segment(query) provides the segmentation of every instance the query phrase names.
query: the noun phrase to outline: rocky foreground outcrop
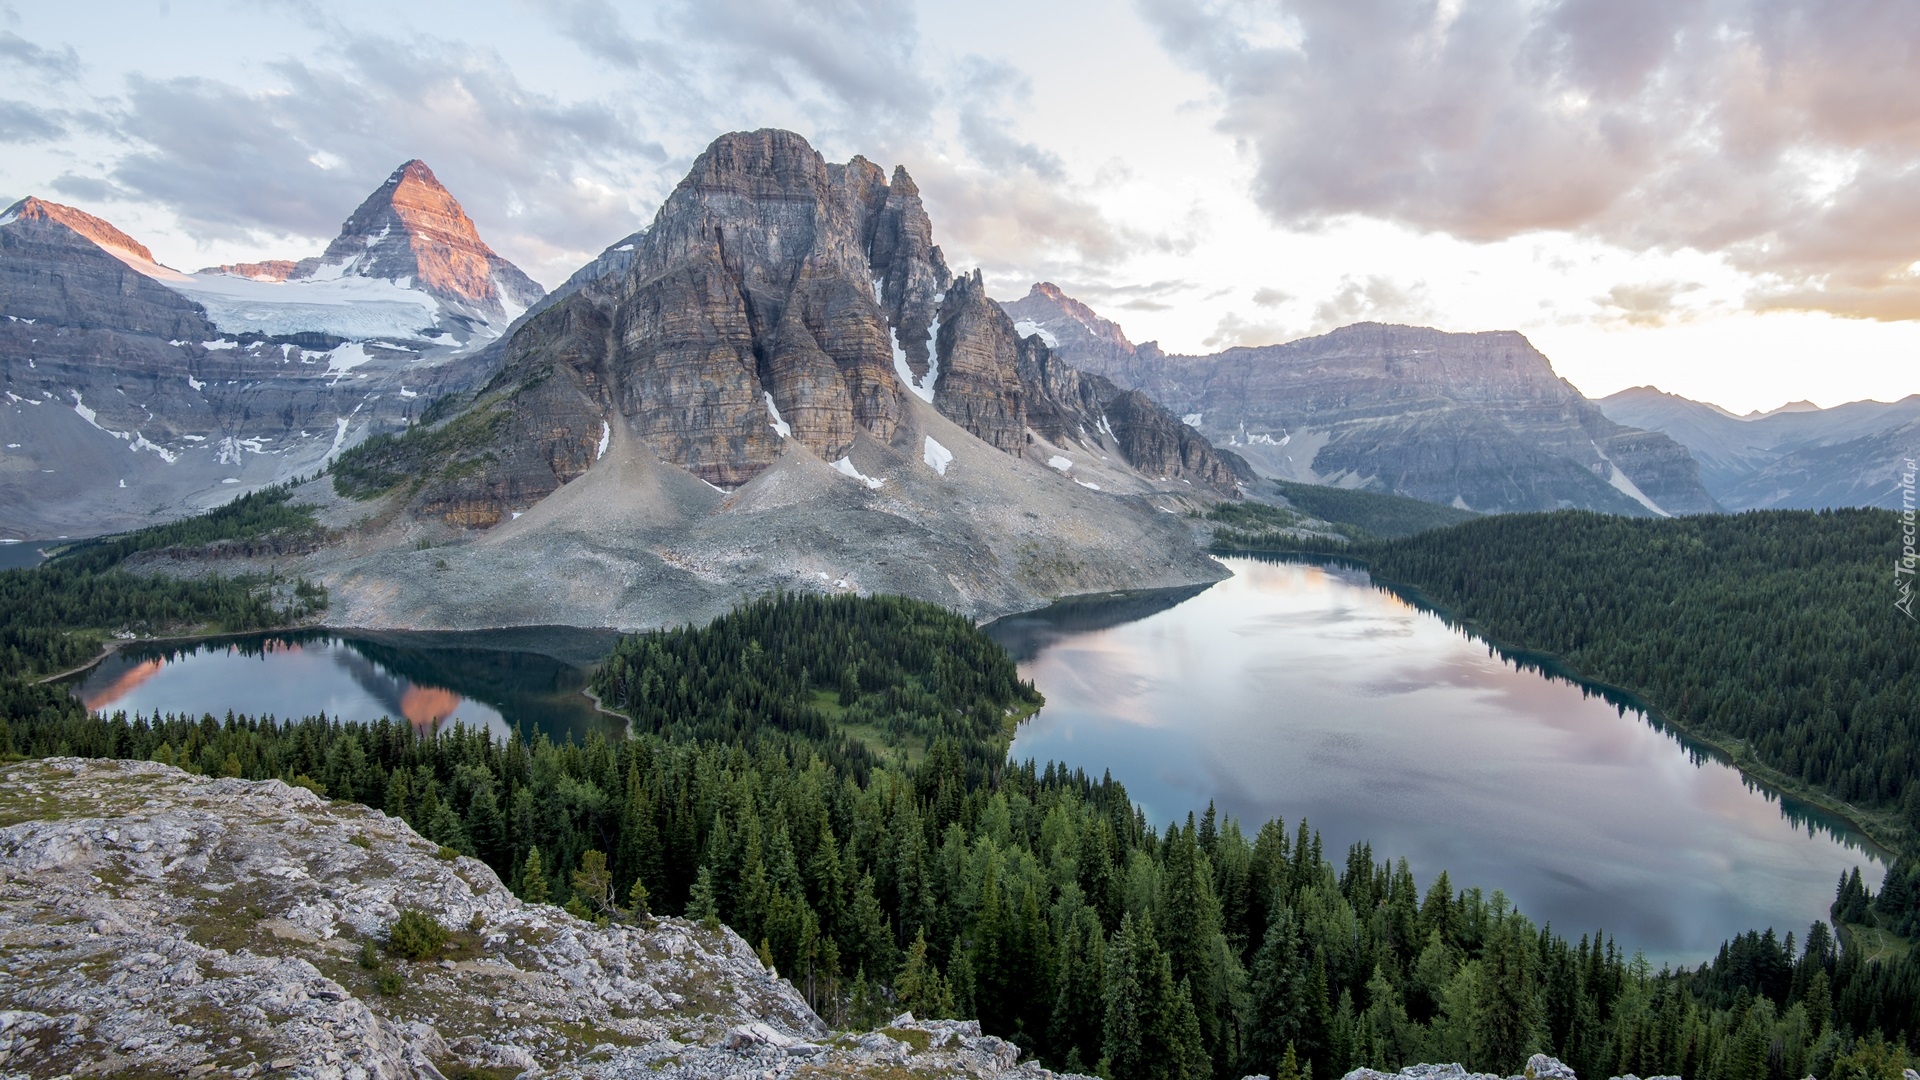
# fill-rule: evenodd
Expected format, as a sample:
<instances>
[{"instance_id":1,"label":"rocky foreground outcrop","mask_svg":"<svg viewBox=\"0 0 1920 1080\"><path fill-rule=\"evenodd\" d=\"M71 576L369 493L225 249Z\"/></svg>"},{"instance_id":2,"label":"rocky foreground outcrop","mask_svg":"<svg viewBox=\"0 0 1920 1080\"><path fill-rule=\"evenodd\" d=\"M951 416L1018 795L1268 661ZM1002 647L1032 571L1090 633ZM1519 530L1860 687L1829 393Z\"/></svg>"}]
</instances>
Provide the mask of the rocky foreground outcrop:
<instances>
[{"instance_id":1,"label":"rocky foreground outcrop","mask_svg":"<svg viewBox=\"0 0 1920 1080\"><path fill-rule=\"evenodd\" d=\"M279 783L204 778L154 763L49 758L0 770L0 1075L42 1077L112 1073L312 1077L324 1080L485 1075L717 1077L815 1075L1051 1077L971 1022L923 1022L904 1015L877 1032L831 1033L791 986L767 971L739 936L676 919L597 927L550 906L522 904L483 863L438 849L395 818ZM426 911L452 933L439 959L414 964L379 952L402 908Z\"/></svg>"}]
</instances>

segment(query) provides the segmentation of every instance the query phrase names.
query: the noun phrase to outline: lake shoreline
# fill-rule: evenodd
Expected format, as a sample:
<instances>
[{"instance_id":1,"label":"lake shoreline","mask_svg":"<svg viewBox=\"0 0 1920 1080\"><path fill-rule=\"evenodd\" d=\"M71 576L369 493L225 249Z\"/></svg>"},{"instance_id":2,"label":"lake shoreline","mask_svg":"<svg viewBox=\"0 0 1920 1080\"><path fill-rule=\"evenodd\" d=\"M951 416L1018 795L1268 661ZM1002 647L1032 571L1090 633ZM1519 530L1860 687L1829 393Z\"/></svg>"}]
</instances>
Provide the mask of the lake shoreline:
<instances>
[{"instance_id":1,"label":"lake shoreline","mask_svg":"<svg viewBox=\"0 0 1920 1080\"><path fill-rule=\"evenodd\" d=\"M1539 663L1547 661L1572 681L1625 699L1657 723L1718 754L1752 784L1798 800L1844 822L1874 843L1889 864L1902 848L1888 837L1890 831L1883 815L1847 804L1753 759L1742 742L1722 740L1676 720L1638 691L1594 678L1560 655L1516 646L1492 634L1479 621L1466 618L1424 593L1417 585L1378 577L1364 558L1358 556L1293 550L1285 551L1235 551L1230 554L1274 558L1314 564L1338 563L1365 570L1374 585L1442 618L1445 622L1491 645L1507 657Z\"/></svg>"}]
</instances>

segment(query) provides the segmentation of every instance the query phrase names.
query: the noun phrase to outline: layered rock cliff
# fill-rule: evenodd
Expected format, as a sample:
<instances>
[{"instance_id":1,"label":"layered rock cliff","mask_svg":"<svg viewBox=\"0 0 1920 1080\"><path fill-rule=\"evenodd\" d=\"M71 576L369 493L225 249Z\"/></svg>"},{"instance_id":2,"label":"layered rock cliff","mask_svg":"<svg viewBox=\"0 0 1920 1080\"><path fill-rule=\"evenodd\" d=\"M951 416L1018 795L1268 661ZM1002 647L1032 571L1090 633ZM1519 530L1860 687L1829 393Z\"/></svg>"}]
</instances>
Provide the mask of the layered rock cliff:
<instances>
[{"instance_id":1,"label":"layered rock cliff","mask_svg":"<svg viewBox=\"0 0 1920 1080\"><path fill-rule=\"evenodd\" d=\"M1616 424L1551 369L1551 364L1518 332L1455 334L1417 327L1360 324L1282 345L1237 348L1206 356L1170 356L1149 343L1135 347L1111 324L1049 285L1002 307L1035 332L1051 338L1069 362L1108 374L1120 386L1143 391L1212 439L1245 456L1258 470L1281 479L1367 487L1483 511L1544 510L1570 506L1641 515L1707 512L1716 508L1687 449L1665 436Z\"/></svg>"},{"instance_id":2,"label":"layered rock cliff","mask_svg":"<svg viewBox=\"0 0 1920 1080\"><path fill-rule=\"evenodd\" d=\"M1139 390L1123 390L1106 377L1070 367L1037 331L1021 338L1018 371L1032 403L1027 420L1033 432L1057 447L1110 445L1134 467L1148 476L1175 479L1205 487L1225 497L1235 497L1257 478L1251 466L1237 454L1214 446L1199 432Z\"/></svg>"},{"instance_id":3,"label":"layered rock cliff","mask_svg":"<svg viewBox=\"0 0 1920 1080\"><path fill-rule=\"evenodd\" d=\"M492 1075L707 1077L753 1075L1052 1077L974 1023L897 1020L878 1032L833 1035L790 985L765 968L738 935L671 918L596 927L551 906L519 902L484 863L442 850L393 817L279 783L203 778L150 762L51 759L0 766L0 940L9 961L0 986L0 1070L37 1076L131 1073L255 1076L270 1073L315 1080ZM404 910L418 911L448 932L436 956L409 961L386 950L389 934Z\"/></svg>"},{"instance_id":4,"label":"layered rock cliff","mask_svg":"<svg viewBox=\"0 0 1920 1080\"><path fill-rule=\"evenodd\" d=\"M201 341L217 336L199 305L157 283L129 264L129 258L152 263L151 251L110 224L74 208L28 196L0 214L0 309L5 315L5 355L26 358L35 343L65 332L89 334L104 331L148 339ZM110 355L115 347L102 339L93 347Z\"/></svg>"},{"instance_id":5,"label":"layered rock cliff","mask_svg":"<svg viewBox=\"0 0 1920 1080\"><path fill-rule=\"evenodd\" d=\"M426 479L414 508L468 526L492 526L579 476L619 429L640 439L655 456L725 490L748 483L796 444L826 463L845 459L859 436L900 447L911 441L907 406L916 397L997 451L1045 463L1058 448L1033 445L1027 410L1078 411L1089 438L1147 475L1234 492L1233 470L1198 437L1141 401L1128 404L1129 439L1076 403L1043 401L1048 384L1026 382L1014 323L987 298L978 272L955 279L947 268L915 186L903 168L887 174L863 158L832 165L791 132L764 130L723 136L701 155L649 225L584 269L565 295L531 317L505 347L501 371L477 401L467 430L489 432L456 448L462 467L403 471ZM1111 384L1094 409L1120 397Z\"/></svg>"}]
</instances>

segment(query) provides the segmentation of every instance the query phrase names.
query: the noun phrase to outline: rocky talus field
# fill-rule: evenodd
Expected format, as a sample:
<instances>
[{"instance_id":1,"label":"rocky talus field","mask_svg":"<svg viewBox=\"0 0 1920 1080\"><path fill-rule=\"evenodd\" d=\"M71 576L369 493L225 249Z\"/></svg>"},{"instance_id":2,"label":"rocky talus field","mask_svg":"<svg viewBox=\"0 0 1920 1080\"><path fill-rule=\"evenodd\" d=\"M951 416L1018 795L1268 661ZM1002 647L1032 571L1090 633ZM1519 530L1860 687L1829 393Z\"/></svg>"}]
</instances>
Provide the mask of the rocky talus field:
<instances>
[{"instance_id":1,"label":"rocky talus field","mask_svg":"<svg viewBox=\"0 0 1920 1080\"><path fill-rule=\"evenodd\" d=\"M981 1035L976 1022L896 1020L866 1033L831 1032L791 986L766 969L738 935L678 919L597 926L550 906L522 903L478 860L450 855L385 814L275 782L204 778L156 763L46 759L0 770L0 1076L168 1075L313 1077L328 1080L454 1076L723 1077L888 1076L1052 1077L1005 1041ZM386 954L387 934L404 908L426 912L450 932L439 957L416 963Z\"/></svg>"}]
</instances>

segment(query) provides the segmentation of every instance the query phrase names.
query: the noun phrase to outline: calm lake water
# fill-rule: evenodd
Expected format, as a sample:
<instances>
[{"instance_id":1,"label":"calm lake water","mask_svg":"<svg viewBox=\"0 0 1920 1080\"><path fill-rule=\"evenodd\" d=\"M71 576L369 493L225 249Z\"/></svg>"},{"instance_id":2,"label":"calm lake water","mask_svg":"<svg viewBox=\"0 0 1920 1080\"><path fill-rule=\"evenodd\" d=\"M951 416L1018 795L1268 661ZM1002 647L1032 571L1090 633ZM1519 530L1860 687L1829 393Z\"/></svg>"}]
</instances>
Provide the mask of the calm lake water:
<instances>
[{"instance_id":1,"label":"calm lake water","mask_svg":"<svg viewBox=\"0 0 1920 1080\"><path fill-rule=\"evenodd\" d=\"M520 724L529 736L541 731L556 739L585 736L589 732L624 733L624 721L597 711L580 691L587 685L588 667L606 655L617 635L558 626L459 633L361 633L317 631L229 637L182 646L147 646L121 650L88 672L73 690L91 710L104 713L269 714L286 720L321 712L345 720L409 719L422 730L459 720L504 735Z\"/></svg>"},{"instance_id":2,"label":"calm lake water","mask_svg":"<svg viewBox=\"0 0 1920 1080\"><path fill-rule=\"evenodd\" d=\"M42 553L45 548L59 544L65 541L32 541L28 542L8 542L0 543L0 571L38 566L45 561Z\"/></svg>"},{"instance_id":3,"label":"calm lake water","mask_svg":"<svg viewBox=\"0 0 1920 1080\"><path fill-rule=\"evenodd\" d=\"M1799 934L1826 913L1838 875L1857 864L1876 885L1883 872L1876 850L1843 823L1744 782L1735 769L1595 692L1512 661L1348 569L1232 559L1233 579L1202 587L1071 601L989 626L1047 696L1047 706L1017 734L1014 756L1056 761L1121 780L1157 824L1216 805L1252 831L1266 819L1310 820L1338 864L1350 842L1370 840L1376 859L1406 857L1423 888L1443 868L1456 886L1503 890L1530 916L1573 936L1600 927L1657 960L1701 961L1732 933L1770 926ZM179 646L145 646L116 652L73 685L94 711L327 715L352 720L406 717L423 729L458 719L503 734L515 726L561 738L625 729L579 693L616 635L553 627L465 633L298 632L242 636Z\"/></svg>"},{"instance_id":4,"label":"calm lake water","mask_svg":"<svg viewBox=\"0 0 1920 1080\"><path fill-rule=\"evenodd\" d=\"M1769 927L1803 937L1810 922L1825 918L1839 875L1856 864L1875 886L1885 871L1878 851L1855 830L1793 799L1754 787L1725 762L1576 683L1524 668L1348 568L1230 559L1235 577L1211 587L1068 602L989 626L1047 697L1047 705L1015 738L1015 759L1059 760L1096 776L1110 770L1157 824L1203 810L1210 799L1251 833L1267 819L1307 820L1320 831L1337 866L1351 842L1370 840L1376 861L1405 856L1422 888L1443 868L1456 886L1503 890L1529 916L1573 937L1599 927L1658 962L1706 960L1733 933Z\"/></svg>"}]
</instances>

